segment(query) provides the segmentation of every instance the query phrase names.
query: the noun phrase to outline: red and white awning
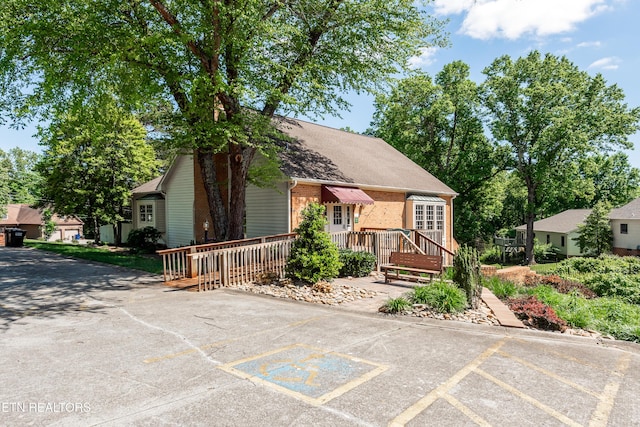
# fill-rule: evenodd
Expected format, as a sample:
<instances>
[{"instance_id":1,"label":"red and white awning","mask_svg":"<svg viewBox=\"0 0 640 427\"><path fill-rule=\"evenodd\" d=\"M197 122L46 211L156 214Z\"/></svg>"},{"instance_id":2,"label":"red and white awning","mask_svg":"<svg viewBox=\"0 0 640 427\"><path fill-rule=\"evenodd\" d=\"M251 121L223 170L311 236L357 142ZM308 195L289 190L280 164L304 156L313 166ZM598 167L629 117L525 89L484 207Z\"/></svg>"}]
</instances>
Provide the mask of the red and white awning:
<instances>
[{"instance_id":1,"label":"red and white awning","mask_svg":"<svg viewBox=\"0 0 640 427\"><path fill-rule=\"evenodd\" d=\"M374 204L374 200L370 197L362 190L356 187L340 187L336 186L322 185L321 198L322 196L322 203L339 203L344 204L367 205Z\"/></svg>"}]
</instances>

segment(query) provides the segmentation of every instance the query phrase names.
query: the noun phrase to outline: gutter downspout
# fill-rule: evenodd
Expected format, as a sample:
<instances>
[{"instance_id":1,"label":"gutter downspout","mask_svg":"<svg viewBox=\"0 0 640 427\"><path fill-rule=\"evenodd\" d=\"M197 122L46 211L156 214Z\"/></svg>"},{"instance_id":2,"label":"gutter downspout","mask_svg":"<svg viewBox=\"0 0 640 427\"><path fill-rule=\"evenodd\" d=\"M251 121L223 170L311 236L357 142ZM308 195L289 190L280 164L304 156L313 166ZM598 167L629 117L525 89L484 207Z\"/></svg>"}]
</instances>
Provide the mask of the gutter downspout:
<instances>
[{"instance_id":1,"label":"gutter downspout","mask_svg":"<svg viewBox=\"0 0 640 427\"><path fill-rule=\"evenodd\" d=\"M288 202L288 231L289 233L293 232L292 227L292 205L291 190L297 186L298 185L298 181L294 179L293 181L289 182L287 192L288 190L287 204Z\"/></svg>"}]
</instances>

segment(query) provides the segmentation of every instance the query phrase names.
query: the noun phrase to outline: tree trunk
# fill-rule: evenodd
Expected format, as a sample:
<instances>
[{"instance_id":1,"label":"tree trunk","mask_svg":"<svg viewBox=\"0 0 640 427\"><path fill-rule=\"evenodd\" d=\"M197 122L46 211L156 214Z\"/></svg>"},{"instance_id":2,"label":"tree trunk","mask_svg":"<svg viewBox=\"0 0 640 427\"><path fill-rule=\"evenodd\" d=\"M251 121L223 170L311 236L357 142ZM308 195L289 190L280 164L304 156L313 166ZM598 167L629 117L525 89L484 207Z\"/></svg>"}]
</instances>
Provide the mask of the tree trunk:
<instances>
[{"instance_id":1,"label":"tree trunk","mask_svg":"<svg viewBox=\"0 0 640 427\"><path fill-rule=\"evenodd\" d=\"M526 225L525 262L528 265L533 265L536 263L534 249L534 229L533 224L535 220L535 189L530 181L531 180L526 180L528 193L527 199L526 216Z\"/></svg>"},{"instance_id":2,"label":"tree trunk","mask_svg":"<svg viewBox=\"0 0 640 427\"><path fill-rule=\"evenodd\" d=\"M99 224L97 216L94 216L93 218L94 232L94 243L97 245L101 244L100 243L100 237Z\"/></svg>"},{"instance_id":3,"label":"tree trunk","mask_svg":"<svg viewBox=\"0 0 640 427\"><path fill-rule=\"evenodd\" d=\"M231 191L230 195L229 218L229 240L244 239L244 224L245 202L247 176L250 165L256 152L255 148L243 148L236 144L229 144L229 151L230 155L229 162Z\"/></svg>"},{"instance_id":4,"label":"tree trunk","mask_svg":"<svg viewBox=\"0 0 640 427\"><path fill-rule=\"evenodd\" d=\"M215 239L219 241L230 239L228 218L226 209L217 178L217 173L213 150L201 149L197 149L196 154L205 190L207 197L207 201L212 222Z\"/></svg>"}]
</instances>

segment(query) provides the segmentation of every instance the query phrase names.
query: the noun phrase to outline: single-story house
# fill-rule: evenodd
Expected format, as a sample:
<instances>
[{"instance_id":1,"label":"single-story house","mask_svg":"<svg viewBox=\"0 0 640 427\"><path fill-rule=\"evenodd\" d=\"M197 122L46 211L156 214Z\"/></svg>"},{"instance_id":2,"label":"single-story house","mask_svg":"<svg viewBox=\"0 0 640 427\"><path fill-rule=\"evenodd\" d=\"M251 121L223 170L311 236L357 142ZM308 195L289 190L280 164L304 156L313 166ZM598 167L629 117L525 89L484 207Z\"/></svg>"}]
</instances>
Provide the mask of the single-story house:
<instances>
[{"instance_id":1,"label":"single-story house","mask_svg":"<svg viewBox=\"0 0 640 427\"><path fill-rule=\"evenodd\" d=\"M7 204L6 213L0 219L0 228L19 228L26 231L25 238L36 239L45 239L45 224L42 214L42 209L37 209L25 204ZM54 213L51 219L56 226L53 232L49 237L48 241L70 241L78 235L83 235L83 221L74 215L66 216L61 216Z\"/></svg>"},{"instance_id":2,"label":"single-story house","mask_svg":"<svg viewBox=\"0 0 640 427\"><path fill-rule=\"evenodd\" d=\"M626 205L612 210L609 216L611 223L613 234L613 253L622 256L633 255L640 256L640 198L637 198Z\"/></svg>"},{"instance_id":3,"label":"single-story house","mask_svg":"<svg viewBox=\"0 0 640 427\"><path fill-rule=\"evenodd\" d=\"M447 249L453 249L453 202L456 192L381 139L339 130L299 120L284 119L278 127L292 139L283 141L279 154L283 176L271 189L248 185L246 195L246 237L252 237L288 233L296 229L300 222L302 209L313 201L327 206L328 232L394 228L427 230L438 236ZM142 186L149 191L138 192L133 203L134 212L140 212L136 228L152 221L158 229L164 226L167 247L176 247L204 241L206 232L204 224L211 221L199 168L193 155L178 156L165 175ZM142 221L142 214L148 214L149 205L153 215L150 221ZM159 214L164 203L165 217Z\"/></svg>"},{"instance_id":4,"label":"single-story house","mask_svg":"<svg viewBox=\"0 0 640 427\"><path fill-rule=\"evenodd\" d=\"M553 247L557 248L560 254L566 257L580 256L582 253L575 239L579 236L578 230L578 226L583 223L592 210L590 209L571 209L541 220L535 221L533 227L534 231L534 235L540 243L545 244L551 243ZM516 227L516 240L519 242L524 242L526 238L526 224Z\"/></svg>"}]
</instances>

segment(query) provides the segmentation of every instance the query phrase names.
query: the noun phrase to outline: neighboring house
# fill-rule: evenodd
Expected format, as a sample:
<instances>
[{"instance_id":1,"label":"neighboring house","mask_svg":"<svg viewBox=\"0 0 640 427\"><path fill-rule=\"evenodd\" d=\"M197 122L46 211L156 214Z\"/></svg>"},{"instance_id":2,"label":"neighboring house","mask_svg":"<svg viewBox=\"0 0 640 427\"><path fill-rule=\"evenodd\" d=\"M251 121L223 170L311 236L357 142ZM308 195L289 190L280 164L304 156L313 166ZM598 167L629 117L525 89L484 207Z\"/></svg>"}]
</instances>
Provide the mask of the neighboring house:
<instances>
[{"instance_id":1,"label":"neighboring house","mask_svg":"<svg viewBox=\"0 0 640 427\"><path fill-rule=\"evenodd\" d=\"M19 228L26 231L26 238L35 239L45 238L45 225L42 216L42 210L33 208L25 204L9 204L5 215L0 218L0 228ZM56 226L48 241L70 241L78 235L83 235L83 221L75 216L60 216L54 213L51 219L56 225Z\"/></svg>"},{"instance_id":2,"label":"neighboring house","mask_svg":"<svg viewBox=\"0 0 640 427\"><path fill-rule=\"evenodd\" d=\"M304 121L285 119L279 127L291 140L282 142L280 169L285 176L272 188L259 188L249 184L246 194L246 237L252 237L288 233L296 229L301 220L301 211L311 202L323 203L327 208L328 232L397 228L427 230L440 237L441 243L448 249L453 249L453 200L457 193L381 139L338 130ZM153 195L156 229L160 224L159 208L161 199L166 208L166 242L168 247L175 247L204 241L206 224L212 224L199 168L191 155L184 155L177 158L164 176L142 186L148 190L134 201L134 212L139 212L141 218L145 197ZM133 223L140 228L142 223Z\"/></svg>"},{"instance_id":3,"label":"neighboring house","mask_svg":"<svg viewBox=\"0 0 640 427\"><path fill-rule=\"evenodd\" d=\"M578 229L578 225L583 224L587 216L591 213L591 209L571 209L550 217L534 222L534 235L541 244L551 244L558 249L559 254L570 257L583 255L575 239L579 236ZM516 226L517 242L524 242L526 238L526 225Z\"/></svg>"},{"instance_id":4,"label":"neighboring house","mask_svg":"<svg viewBox=\"0 0 640 427\"><path fill-rule=\"evenodd\" d=\"M640 256L640 199L639 197L626 205L611 211L610 217L613 234L613 253L622 256L633 255Z\"/></svg>"}]
</instances>

